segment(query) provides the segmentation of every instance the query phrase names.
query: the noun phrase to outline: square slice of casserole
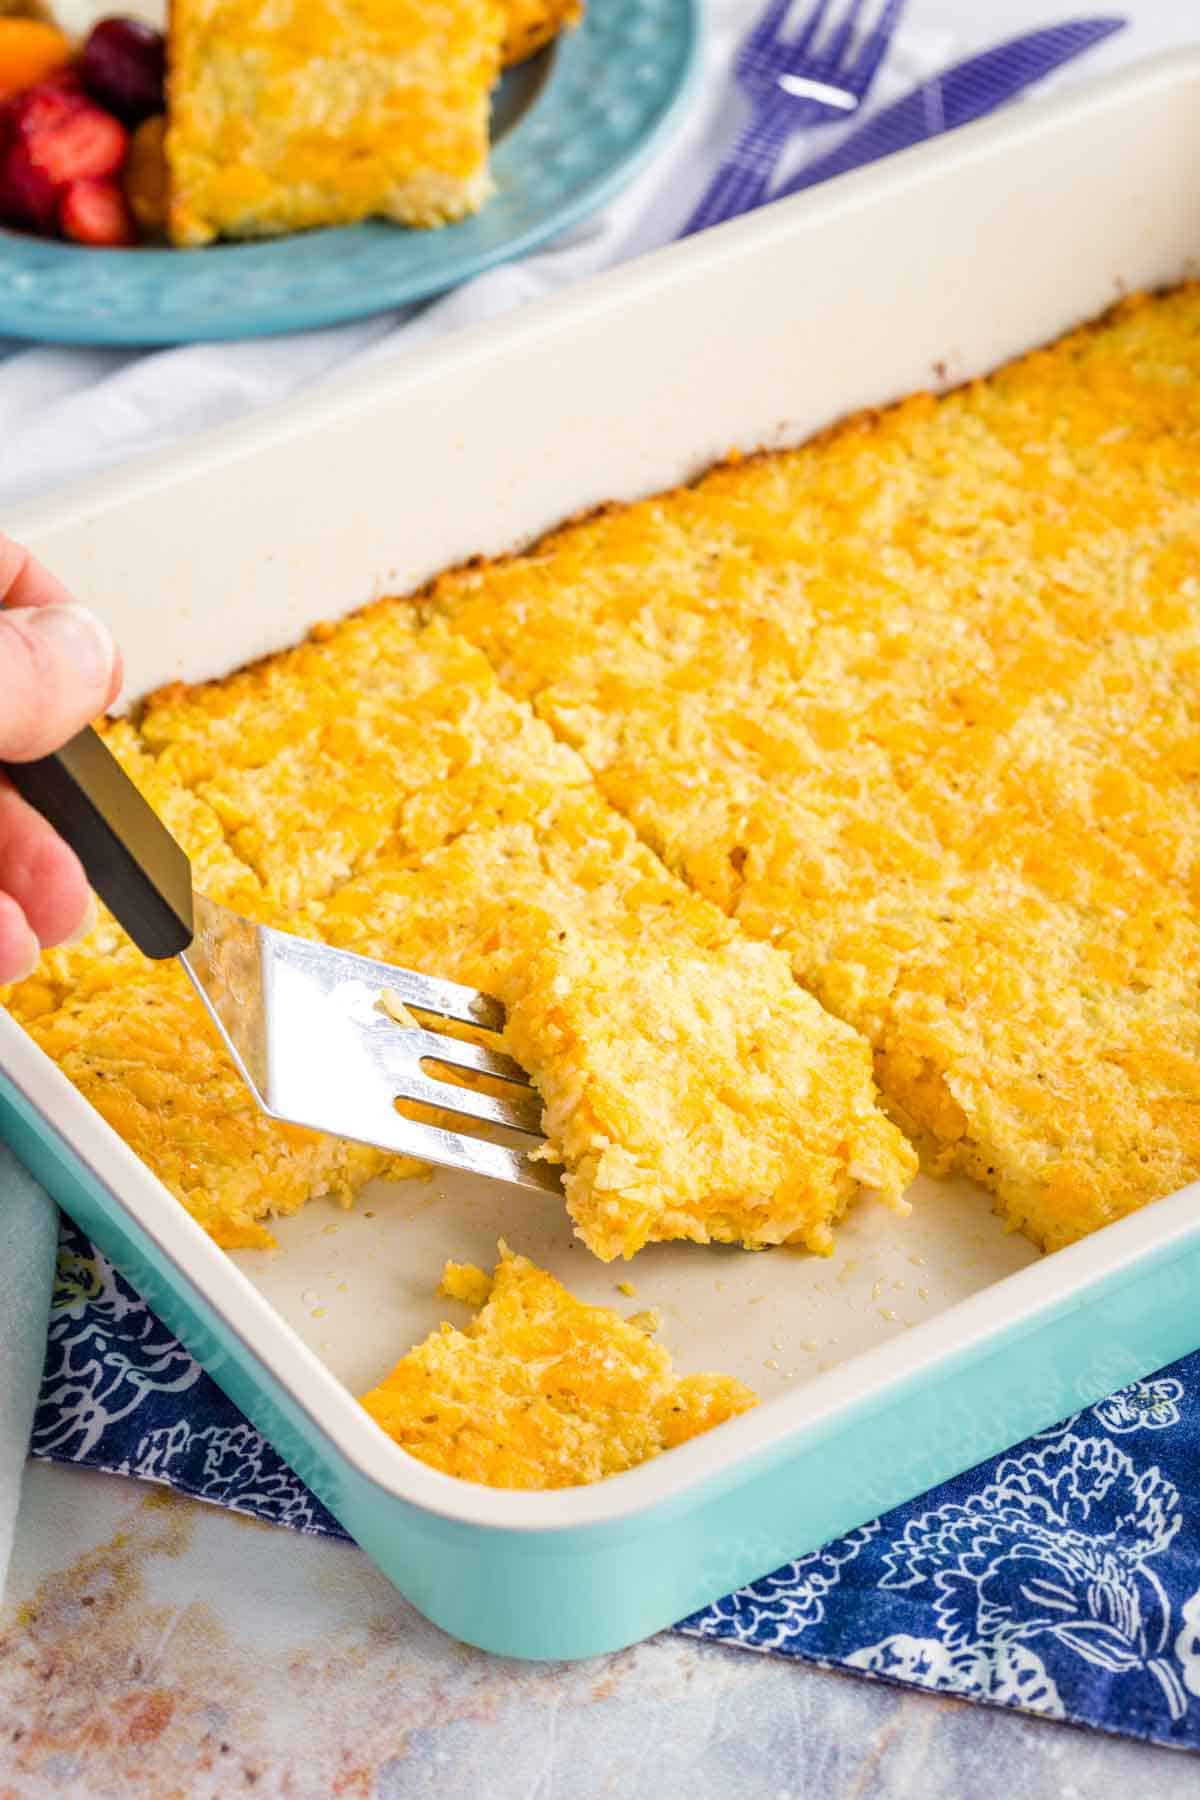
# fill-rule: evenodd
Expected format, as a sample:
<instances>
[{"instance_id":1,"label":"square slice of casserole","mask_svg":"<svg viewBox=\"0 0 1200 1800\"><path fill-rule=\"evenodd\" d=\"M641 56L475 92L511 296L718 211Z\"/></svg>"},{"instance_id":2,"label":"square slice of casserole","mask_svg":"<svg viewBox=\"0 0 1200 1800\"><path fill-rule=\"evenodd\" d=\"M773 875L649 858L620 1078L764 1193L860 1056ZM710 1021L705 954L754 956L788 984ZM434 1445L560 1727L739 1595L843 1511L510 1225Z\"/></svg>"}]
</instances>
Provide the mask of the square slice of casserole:
<instances>
[{"instance_id":1,"label":"square slice of casserole","mask_svg":"<svg viewBox=\"0 0 1200 1800\"><path fill-rule=\"evenodd\" d=\"M504 19L493 0L172 0L169 40L167 155L170 187L169 233L177 245L202 245L218 237L257 237L381 216L406 225L435 226L475 211L489 193L487 168L489 92L497 76Z\"/></svg>"}]
</instances>

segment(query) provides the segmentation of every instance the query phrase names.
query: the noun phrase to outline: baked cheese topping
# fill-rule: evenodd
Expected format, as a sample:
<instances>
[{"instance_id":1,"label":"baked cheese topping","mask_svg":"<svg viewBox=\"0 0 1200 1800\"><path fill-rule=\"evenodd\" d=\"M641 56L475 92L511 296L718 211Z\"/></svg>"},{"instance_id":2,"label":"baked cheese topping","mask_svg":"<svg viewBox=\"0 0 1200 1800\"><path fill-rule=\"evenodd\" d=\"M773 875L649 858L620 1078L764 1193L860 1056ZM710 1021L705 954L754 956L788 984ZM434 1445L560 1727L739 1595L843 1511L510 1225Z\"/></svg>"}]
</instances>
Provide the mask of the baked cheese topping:
<instances>
[{"instance_id":1,"label":"baked cheese topping","mask_svg":"<svg viewBox=\"0 0 1200 1800\"><path fill-rule=\"evenodd\" d=\"M846 424L798 449L717 468L694 486L572 524L520 557L447 575L434 588L430 607L483 649L505 683L581 753L604 794L667 865L755 937L785 950L801 983L873 1043L878 1079L896 1117L930 1146L935 1168L962 1168L991 1187L1010 1222L1052 1249L1200 1177L1200 286L1125 304L1103 321L939 400L928 394Z\"/></svg>"},{"instance_id":2,"label":"baked cheese topping","mask_svg":"<svg viewBox=\"0 0 1200 1800\"><path fill-rule=\"evenodd\" d=\"M218 683L166 689L107 735L196 859L204 891L252 916L347 949L481 987L511 1008L511 1048L541 1087L553 1154L564 1157L567 1203L580 1235L599 1257L630 1256L647 1241L680 1237L761 1245L785 1240L827 1251L831 1226L863 1189L896 1204L916 1162L910 1147L876 1107L868 1046L795 987L784 955L746 940L723 912L671 875L599 793L582 759L501 687L480 652L438 622L423 626L409 603L382 602L297 648ZM202 1009L174 967L149 966L106 920L89 941L53 955L9 1000L15 1013L202 1224L227 1246L271 1242L266 1221L323 1192L347 1198L372 1174L415 1166L263 1120L219 1047Z\"/></svg>"}]
</instances>

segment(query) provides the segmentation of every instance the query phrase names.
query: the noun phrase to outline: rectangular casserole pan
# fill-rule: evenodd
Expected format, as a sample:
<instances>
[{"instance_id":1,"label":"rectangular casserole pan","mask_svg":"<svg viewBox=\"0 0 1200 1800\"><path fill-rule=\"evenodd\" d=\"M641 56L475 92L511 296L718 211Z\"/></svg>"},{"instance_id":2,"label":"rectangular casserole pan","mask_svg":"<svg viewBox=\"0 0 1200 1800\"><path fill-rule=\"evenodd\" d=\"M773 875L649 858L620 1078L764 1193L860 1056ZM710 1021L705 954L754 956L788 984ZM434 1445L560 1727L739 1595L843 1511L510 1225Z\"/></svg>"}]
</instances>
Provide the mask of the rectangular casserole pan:
<instances>
[{"instance_id":1,"label":"rectangular casserole pan","mask_svg":"<svg viewBox=\"0 0 1200 1800\"><path fill-rule=\"evenodd\" d=\"M1191 1187L1047 1260L1002 1230L969 1182L917 1182L911 1221L860 1205L843 1229L834 1259L656 1245L627 1267L600 1266L572 1238L558 1203L448 1175L369 1189L350 1214L319 1201L279 1227L280 1251L229 1256L217 1248L7 1015L0 1016L0 1128L26 1162L411 1601L451 1634L489 1650L528 1657L580 1657L631 1643L1200 1344L1200 1192ZM1126 289L1170 283L1192 272L1200 243L1200 53L1175 53L1048 103L1020 109L659 254L497 323L410 351L317 393L27 508L6 525L109 619L125 648L130 693L220 674L387 590L403 590L470 553L504 551L583 506L646 493L691 475L730 448L795 441L848 411L978 373L1100 311ZM629 1276L682 1366L737 1373L764 1394L761 1408L645 1466L590 1488L509 1494L457 1482L409 1458L383 1436L353 1400L448 1309L433 1296L444 1256L489 1263L500 1232L589 1299L620 1305L614 1283Z\"/></svg>"}]
</instances>

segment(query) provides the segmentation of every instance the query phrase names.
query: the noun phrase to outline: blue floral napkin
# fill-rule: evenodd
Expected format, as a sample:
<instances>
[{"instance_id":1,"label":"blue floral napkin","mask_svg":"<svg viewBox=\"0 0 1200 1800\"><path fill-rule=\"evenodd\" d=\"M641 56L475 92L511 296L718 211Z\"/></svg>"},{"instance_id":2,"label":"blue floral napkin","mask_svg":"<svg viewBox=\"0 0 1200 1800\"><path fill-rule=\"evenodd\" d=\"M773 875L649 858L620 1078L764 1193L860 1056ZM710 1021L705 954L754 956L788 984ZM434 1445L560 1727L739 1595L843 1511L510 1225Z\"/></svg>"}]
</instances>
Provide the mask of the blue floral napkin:
<instances>
[{"instance_id":1,"label":"blue floral napkin","mask_svg":"<svg viewBox=\"0 0 1200 1800\"><path fill-rule=\"evenodd\" d=\"M677 1629L687 1633L1200 1751L1200 1357L1198 1353L1041 1433L1035 1438L688 1618ZM206 1500L302 1531L344 1537L345 1533L95 1248L64 1220L46 1362L32 1440L33 1454L160 1482Z\"/></svg>"}]
</instances>

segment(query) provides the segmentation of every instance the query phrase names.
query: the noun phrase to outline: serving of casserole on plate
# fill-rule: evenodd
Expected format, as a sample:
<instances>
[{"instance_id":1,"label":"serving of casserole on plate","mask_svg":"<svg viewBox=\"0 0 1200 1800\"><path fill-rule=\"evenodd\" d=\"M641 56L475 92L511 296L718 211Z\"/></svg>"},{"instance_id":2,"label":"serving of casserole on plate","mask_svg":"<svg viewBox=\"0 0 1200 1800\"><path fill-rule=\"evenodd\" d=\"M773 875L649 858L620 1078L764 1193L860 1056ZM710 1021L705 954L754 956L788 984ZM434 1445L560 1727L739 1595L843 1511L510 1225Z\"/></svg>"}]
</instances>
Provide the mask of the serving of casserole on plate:
<instances>
[{"instance_id":1,"label":"serving of casserole on plate","mask_svg":"<svg viewBox=\"0 0 1200 1800\"><path fill-rule=\"evenodd\" d=\"M341 8L294 0L282 9L251 0L181 0L173 15L166 129L161 111L142 121L129 154L129 200L144 231L171 237L129 249L134 225L105 236L102 219L71 218L82 244L28 235L41 216L11 215L0 272L0 325L11 335L66 342L148 344L277 333L355 318L446 290L566 229L628 182L676 116L697 56L698 23L693 0L609 0L592 15L554 0L440 0L437 6L358 0ZM95 126L97 104L78 93L71 102ZM119 151L124 139L118 122L101 116ZM92 15L63 7L67 21L83 26ZM521 48L539 37L550 40L532 57ZM443 225L443 229L397 231L394 225Z\"/></svg>"},{"instance_id":2,"label":"serving of casserole on plate","mask_svg":"<svg viewBox=\"0 0 1200 1800\"><path fill-rule=\"evenodd\" d=\"M375 1152L272 1127L254 1113L172 969L148 968L110 925L12 992L2 1035L7 1121L31 1164L415 1603L462 1637L522 1654L582 1654L635 1638L1192 1346L1196 1121L1195 516L1200 447L1200 291L1187 285L1104 312L1122 287L1160 287L1188 276L1192 218L1166 177L1169 135L1193 117L1200 64L1175 58L805 197L378 377L199 444L152 471L106 479L20 522L36 550L105 609L130 649L131 710L108 737L193 856L202 888L269 921L489 988L507 1004L510 1046L540 1086L564 1200L387 1167ZM200 522L238 569L241 605L213 612L199 549ZM970 200L979 240L969 275L950 267L940 220ZM902 242L883 323L868 271ZM1039 282L1009 281L1014 244L1042 246ZM397 490L388 448L397 431L422 447ZM1019 221L1007 196L1021 167L1039 174ZM702 387L690 361L719 337L725 354ZM1084 229L1089 194L1105 195L1106 237ZM169 565L178 599L168 619L152 609ZM861 413L936 380L953 391ZM558 413L590 421L563 455ZM559 516L621 499L545 536ZM330 624L371 592L397 596Z\"/></svg>"},{"instance_id":3,"label":"serving of casserole on plate","mask_svg":"<svg viewBox=\"0 0 1200 1800\"><path fill-rule=\"evenodd\" d=\"M492 191L488 165L490 98L501 68L524 60L577 20L583 8L570 0L435 0L355 0L336 9L308 0L174 0L169 12L166 155L170 195L167 229L175 245L207 244L217 236L258 237L380 215L402 224L430 228L476 211Z\"/></svg>"}]
</instances>

